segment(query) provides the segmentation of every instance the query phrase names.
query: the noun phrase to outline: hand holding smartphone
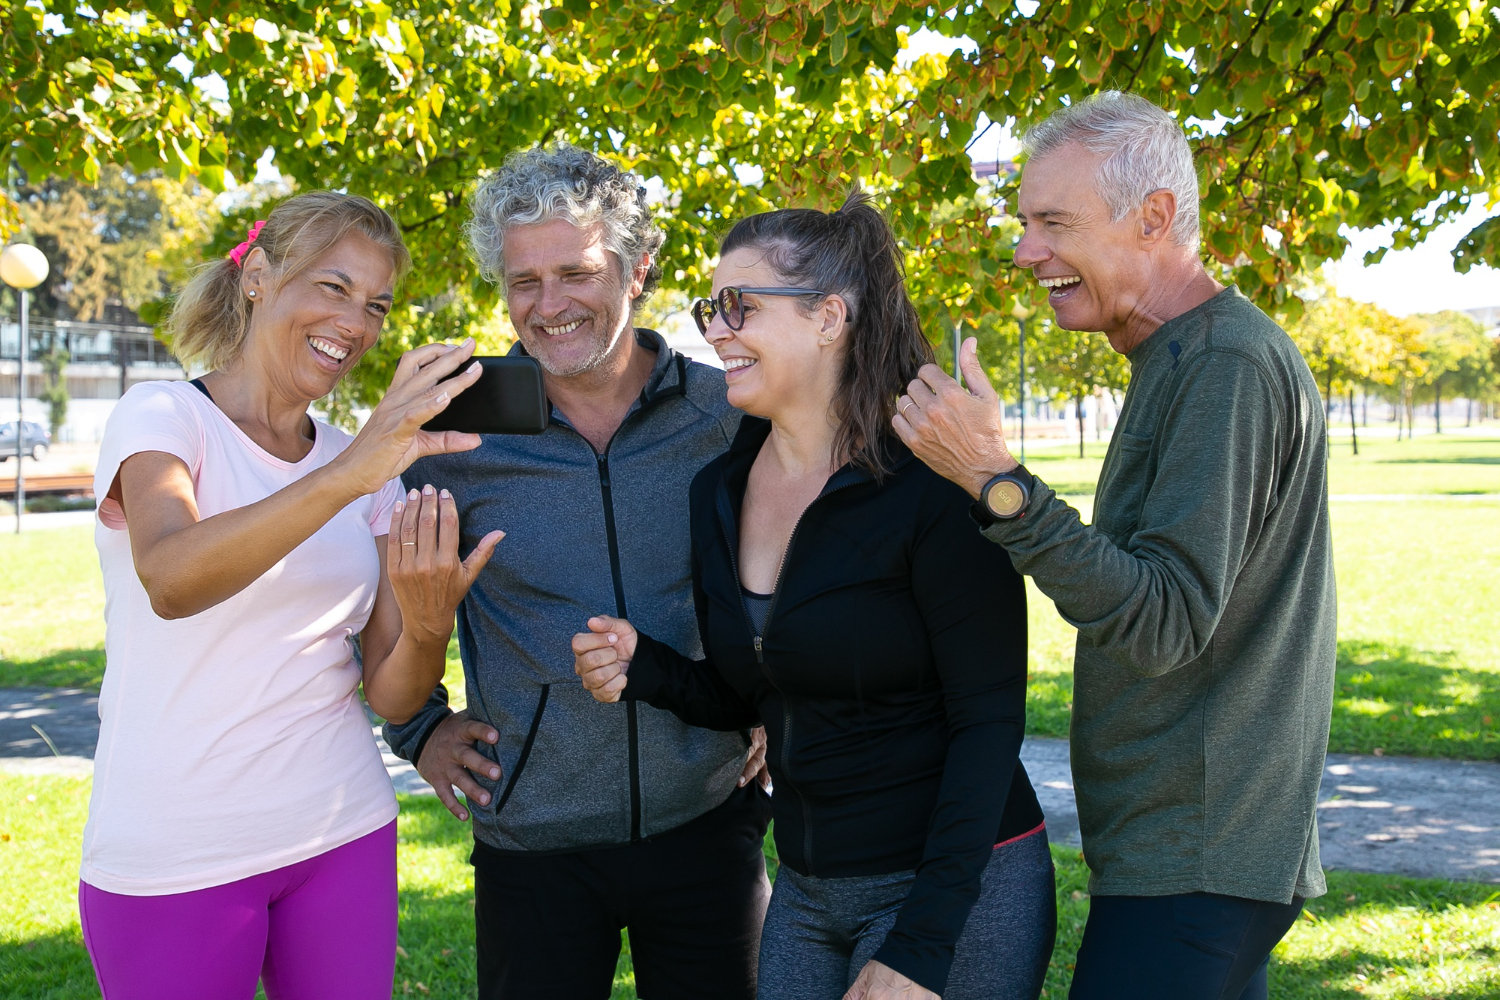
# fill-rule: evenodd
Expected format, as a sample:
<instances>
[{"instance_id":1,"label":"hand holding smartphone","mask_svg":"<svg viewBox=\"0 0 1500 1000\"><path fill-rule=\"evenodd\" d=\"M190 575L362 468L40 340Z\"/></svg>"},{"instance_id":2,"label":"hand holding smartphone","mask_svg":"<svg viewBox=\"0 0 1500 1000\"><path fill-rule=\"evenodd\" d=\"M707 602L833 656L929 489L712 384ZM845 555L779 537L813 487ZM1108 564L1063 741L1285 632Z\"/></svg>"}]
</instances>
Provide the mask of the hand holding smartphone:
<instances>
[{"instance_id":1,"label":"hand holding smartphone","mask_svg":"<svg viewBox=\"0 0 1500 1000\"><path fill-rule=\"evenodd\" d=\"M539 364L532 358L524 356L474 357L483 368L478 380L454 398L443 411L423 425L424 430L487 434L540 434L546 429L549 413Z\"/></svg>"}]
</instances>

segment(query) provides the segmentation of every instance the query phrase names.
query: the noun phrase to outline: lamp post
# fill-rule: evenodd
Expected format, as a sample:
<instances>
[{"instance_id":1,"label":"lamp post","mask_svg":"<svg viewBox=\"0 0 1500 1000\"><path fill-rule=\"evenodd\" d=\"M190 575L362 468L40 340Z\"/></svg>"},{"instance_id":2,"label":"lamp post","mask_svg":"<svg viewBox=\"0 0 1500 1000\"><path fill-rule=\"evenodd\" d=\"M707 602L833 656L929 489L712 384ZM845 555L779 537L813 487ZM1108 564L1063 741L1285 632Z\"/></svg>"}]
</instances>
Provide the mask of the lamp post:
<instances>
[{"instance_id":1,"label":"lamp post","mask_svg":"<svg viewBox=\"0 0 1500 1000\"><path fill-rule=\"evenodd\" d=\"M1012 308L1011 313L1018 323L1019 331L1018 376L1018 392L1020 419L1020 452L1019 459L1024 465L1025 459L1025 422L1026 376L1025 350L1026 344L1026 321L1035 311L1018 299Z\"/></svg>"},{"instance_id":2,"label":"lamp post","mask_svg":"<svg viewBox=\"0 0 1500 1000\"><path fill-rule=\"evenodd\" d=\"M27 355L29 291L44 281L49 271L49 264L43 253L35 247L27 244L13 244L0 253L0 280L18 290L20 299L17 386L15 530L18 535L21 530L21 518L24 506L24 477L22 468L24 452L24 429L25 367Z\"/></svg>"}]
</instances>

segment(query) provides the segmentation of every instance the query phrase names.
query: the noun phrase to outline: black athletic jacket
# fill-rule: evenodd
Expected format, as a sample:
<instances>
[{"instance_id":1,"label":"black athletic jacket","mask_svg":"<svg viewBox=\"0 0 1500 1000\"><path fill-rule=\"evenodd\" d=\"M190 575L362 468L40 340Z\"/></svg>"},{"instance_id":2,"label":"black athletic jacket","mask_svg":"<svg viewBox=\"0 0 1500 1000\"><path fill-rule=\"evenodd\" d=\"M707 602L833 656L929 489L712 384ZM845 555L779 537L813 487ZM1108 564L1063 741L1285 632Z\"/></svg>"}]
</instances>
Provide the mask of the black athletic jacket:
<instances>
[{"instance_id":1,"label":"black athletic jacket","mask_svg":"<svg viewBox=\"0 0 1500 1000\"><path fill-rule=\"evenodd\" d=\"M1018 756L1024 733L1027 627L1024 586L1004 550L977 535L967 495L894 442L888 448L895 471L883 484L851 465L838 470L802 516L792 536L762 634L756 636L737 582L738 518L751 465L771 428L767 421L746 417L728 453L708 464L692 481L690 500L695 602L706 659L698 662L642 633L623 696L671 710L690 724L727 731L765 724L779 860L800 874L828 879L916 870L914 887L875 958L932 991L943 992L953 954L994 845L1039 827L1043 814Z\"/></svg>"}]
</instances>

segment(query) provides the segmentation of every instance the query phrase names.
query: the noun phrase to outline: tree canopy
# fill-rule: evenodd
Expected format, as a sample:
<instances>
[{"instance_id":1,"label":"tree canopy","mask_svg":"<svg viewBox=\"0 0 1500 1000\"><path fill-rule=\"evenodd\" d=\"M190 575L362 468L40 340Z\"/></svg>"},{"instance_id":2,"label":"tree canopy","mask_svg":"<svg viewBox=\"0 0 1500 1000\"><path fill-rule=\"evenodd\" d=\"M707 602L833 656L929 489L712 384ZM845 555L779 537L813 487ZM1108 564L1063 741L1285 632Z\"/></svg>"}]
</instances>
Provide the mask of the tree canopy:
<instances>
[{"instance_id":1,"label":"tree canopy","mask_svg":"<svg viewBox=\"0 0 1500 1000\"><path fill-rule=\"evenodd\" d=\"M93 180L104 163L222 186L227 171L243 181L268 147L279 169L303 188L334 187L369 194L399 217L417 263L407 294L422 300L454 291L493 303L462 247L463 202L476 179L514 149L558 137L608 152L660 184L667 288L702 288L716 235L731 219L776 205L833 205L856 179L881 194L906 244L916 299L935 332L1004 309L1030 285L1008 262L1009 239L993 228L1018 181L1011 171L978 183L967 152L982 119L1023 130L1062 104L1108 87L1137 91L1177 114L1193 140L1203 188L1205 254L1267 308L1296 307L1287 279L1345 251L1340 226L1392 225L1395 247L1411 245L1470 204L1500 199L1500 8L1487 0L1213 0L1200 3L1019 1L930 6L893 0L736 0L385 3L366 0L243 2L0 0L0 124L15 170ZM1483 224L1454 252L1457 266L1500 262L1500 227ZM904 57L907 36L923 27L971 43L944 56ZM227 86L227 100L209 99L203 81L216 74ZM15 225L14 203L5 204L0 226Z\"/></svg>"}]
</instances>

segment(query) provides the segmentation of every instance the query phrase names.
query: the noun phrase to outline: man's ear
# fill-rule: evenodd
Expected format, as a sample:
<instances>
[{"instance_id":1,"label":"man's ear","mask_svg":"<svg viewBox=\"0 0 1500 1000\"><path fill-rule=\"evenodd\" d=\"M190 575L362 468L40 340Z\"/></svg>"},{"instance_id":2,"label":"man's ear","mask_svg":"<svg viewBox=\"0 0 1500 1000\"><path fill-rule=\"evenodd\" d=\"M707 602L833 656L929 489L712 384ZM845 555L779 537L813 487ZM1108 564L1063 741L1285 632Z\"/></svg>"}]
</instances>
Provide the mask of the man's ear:
<instances>
[{"instance_id":1,"label":"man's ear","mask_svg":"<svg viewBox=\"0 0 1500 1000\"><path fill-rule=\"evenodd\" d=\"M632 302L641 295L650 270L652 261L649 255L643 254L636 264L630 277L629 288L629 297Z\"/></svg>"},{"instance_id":2,"label":"man's ear","mask_svg":"<svg viewBox=\"0 0 1500 1000\"><path fill-rule=\"evenodd\" d=\"M1147 194L1141 206L1140 223L1140 235L1143 249L1152 249L1168 236L1177 211L1175 194L1167 189L1161 188Z\"/></svg>"}]
</instances>

